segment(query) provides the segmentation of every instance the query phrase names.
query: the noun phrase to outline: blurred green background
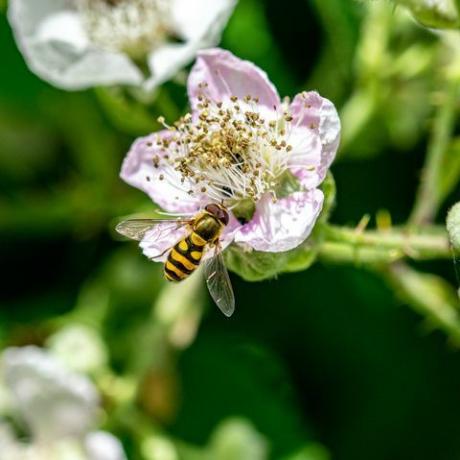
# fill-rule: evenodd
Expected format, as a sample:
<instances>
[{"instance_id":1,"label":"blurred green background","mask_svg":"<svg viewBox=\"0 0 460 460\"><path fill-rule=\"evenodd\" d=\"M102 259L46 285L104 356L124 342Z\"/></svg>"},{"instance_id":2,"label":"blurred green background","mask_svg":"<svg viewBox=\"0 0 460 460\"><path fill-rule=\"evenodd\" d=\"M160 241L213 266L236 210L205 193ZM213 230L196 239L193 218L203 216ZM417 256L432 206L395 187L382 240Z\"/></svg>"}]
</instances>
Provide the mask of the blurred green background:
<instances>
[{"instance_id":1,"label":"blurred green background","mask_svg":"<svg viewBox=\"0 0 460 460\"><path fill-rule=\"evenodd\" d=\"M405 306L378 276L359 267L316 264L307 271L283 276L269 282L247 283L232 275L237 301L237 312L229 321L204 298L205 311L195 339L186 347L165 347L151 310L162 286L161 267L146 261L135 244L115 241L113 227L117 217L151 207L147 198L117 178L121 162L135 136L156 129L155 118L165 111L167 119L184 110L187 103L184 86L170 81L160 92L157 102L146 110L111 90L66 93L46 85L29 72L13 40L5 15L0 15L0 173L0 345L43 344L48 336L64 323L80 321L95 326L108 346L112 373L140 382L135 404L136 415L108 399L106 425L123 440L129 459L143 458L136 438L142 432L135 419L182 443L204 447L218 424L232 416L245 419L264 437L272 459L307 460L374 460L423 459L452 460L460 458L460 354L442 332L433 332L421 316ZM225 32L221 46L265 69L281 94L291 96L304 89L316 89L340 108L344 125L342 146L332 170L337 183L337 203L331 219L333 223L356 225L364 214L386 208L396 223L405 222L411 210L425 155L437 94L444 90L445 48L434 35L418 26L405 12L386 1L326 0L241 0ZM456 284L453 261L417 265L440 275ZM458 185L439 214L439 223L459 194Z\"/></svg>"}]
</instances>

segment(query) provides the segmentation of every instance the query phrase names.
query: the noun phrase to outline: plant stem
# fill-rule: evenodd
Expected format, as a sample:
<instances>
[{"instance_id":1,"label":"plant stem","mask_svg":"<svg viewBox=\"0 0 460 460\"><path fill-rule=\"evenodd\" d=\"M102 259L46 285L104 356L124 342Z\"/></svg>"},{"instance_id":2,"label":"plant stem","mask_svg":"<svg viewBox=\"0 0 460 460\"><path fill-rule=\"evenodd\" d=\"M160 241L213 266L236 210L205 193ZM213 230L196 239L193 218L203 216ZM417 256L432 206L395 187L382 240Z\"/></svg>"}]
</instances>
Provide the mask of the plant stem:
<instances>
[{"instance_id":1,"label":"plant stem","mask_svg":"<svg viewBox=\"0 0 460 460\"><path fill-rule=\"evenodd\" d=\"M458 301L452 288L445 280L432 274L420 273L401 262L388 265L381 271L390 286L394 289L401 299L409 304L417 311L426 317L432 325L445 331L456 346L460 346L460 314Z\"/></svg>"},{"instance_id":2,"label":"plant stem","mask_svg":"<svg viewBox=\"0 0 460 460\"><path fill-rule=\"evenodd\" d=\"M458 84L452 81L448 84L447 89L443 96L443 100L435 117L431 141L429 143L426 161L422 173L421 182L418 190L414 207L409 220L409 224L414 225L419 225L431 222L435 217L440 204L442 193L441 188L443 163L451 139L455 118L456 99L458 92Z\"/></svg>"},{"instance_id":3,"label":"plant stem","mask_svg":"<svg viewBox=\"0 0 460 460\"><path fill-rule=\"evenodd\" d=\"M406 257L418 260L425 260L451 257L447 233L443 227L430 227L417 231L409 230L405 228L396 228L386 231L371 230L367 231L358 231L354 228L350 228L327 225L324 230L325 240L320 249L320 258L332 262L367 264L387 264Z\"/></svg>"}]
</instances>

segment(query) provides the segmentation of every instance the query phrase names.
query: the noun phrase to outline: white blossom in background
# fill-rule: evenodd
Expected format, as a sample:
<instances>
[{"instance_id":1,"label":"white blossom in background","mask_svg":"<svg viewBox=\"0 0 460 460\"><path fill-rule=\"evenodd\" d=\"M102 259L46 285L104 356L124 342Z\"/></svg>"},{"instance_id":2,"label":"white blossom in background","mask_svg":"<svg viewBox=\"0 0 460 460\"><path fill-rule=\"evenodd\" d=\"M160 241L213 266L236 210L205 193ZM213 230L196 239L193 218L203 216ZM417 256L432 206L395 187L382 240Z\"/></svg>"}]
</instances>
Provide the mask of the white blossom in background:
<instances>
[{"instance_id":1,"label":"white blossom in background","mask_svg":"<svg viewBox=\"0 0 460 460\"><path fill-rule=\"evenodd\" d=\"M7 422L0 421L0 460L126 460L121 444L115 437L108 433L94 430L97 420L99 400L96 389L86 377L69 371L55 358L42 349L32 346L18 348L10 348L4 351L1 359L0 376L5 387L9 393L10 403L10 414L28 433L27 439L19 439Z\"/></svg>"},{"instance_id":2,"label":"white blossom in background","mask_svg":"<svg viewBox=\"0 0 460 460\"><path fill-rule=\"evenodd\" d=\"M171 78L184 66L193 60L197 51L216 44L236 4L236 0L10 0L8 15L17 42L31 70L45 80L58 87L70 90L82 89L94 86L120 84L140 86L149 91Z\"/></svg>"},{"instance_id":3,"label":"white blossom in background","mask_svg":"<svg viewBox=\"0 0 460 460\"><path fill-rule=\"evenodd\" d=\"M104 368L108 363L107 349L100 335L93 329L84 325L78 324L71 324L64 327L54 334L49 337L46 344L51 353L64 363L67 368L79 373L94 373Z\"/></svg>"}]
</instances>

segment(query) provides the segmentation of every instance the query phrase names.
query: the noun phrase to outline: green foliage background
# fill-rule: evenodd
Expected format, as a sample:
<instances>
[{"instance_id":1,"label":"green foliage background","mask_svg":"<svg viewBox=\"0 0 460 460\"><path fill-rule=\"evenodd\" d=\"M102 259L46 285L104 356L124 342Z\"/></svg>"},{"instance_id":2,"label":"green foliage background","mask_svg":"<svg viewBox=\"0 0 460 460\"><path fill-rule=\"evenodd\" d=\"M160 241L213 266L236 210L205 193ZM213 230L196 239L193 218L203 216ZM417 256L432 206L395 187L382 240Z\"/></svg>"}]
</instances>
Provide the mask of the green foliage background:
<instances>
[{"instance_id":1,"label":"green foliage background","mask_svg":"<svg viewBox=\"0 0 460 460\"><path fill-rule=\"evenodd\" d=\"M206 458L258 460L260 453L234 453L219 444L215 429L232 416L243 419L264 438L271 459L300 460L392 460L423 459L452 460L460 458L460 352L446 340L445 332L433 331L429 320L409 309L378 275L359 266L326 265L320 261L306 271L282 275L277 279L252 284L232 275L237 301L237 313L228 321L206 300L195 300L206 306L195 340L183 350L164 348L164 335L152 310L162 286L161 267L147 262L135 245L114 240L115 218L152 207L147 198L118 179L120 163L135 136L156 129L155 117L162 114L171 119L187 107L184 86L169 82L147 110L113 89L68 93L47 86L28 71L14 42L5 17L0 15L0 239L0 342L2 347L32 343L41 344L64 323L85 323L99 331L109 349L111 373L143 387L131 405L120 404L116 394L106 405L106 426L122 439L130 459L146 458L140 446L147 433L158 432L176 442L183 459L205 458L199 447L215 445ZM337 185L337 202L330 221L355 226L365 214L387 209L395 223L403 223L410 214L428 143L437 97L445 89L445 52L437 38L407 17L402 9L387 1L325 0L241 0L225 32L221 46L265 69L282 95L293 95L303 89L316 89L340 108L344 125L342 148L332 169ZM417 269L428 270L456 283L453 261L416 263ZM459 199L459 186L454 183L437 218L442 223L448 207ZM242 436L246 447L263 441ZM161 402L150 401L153 392Z\"/></svg>"}]
</instances>

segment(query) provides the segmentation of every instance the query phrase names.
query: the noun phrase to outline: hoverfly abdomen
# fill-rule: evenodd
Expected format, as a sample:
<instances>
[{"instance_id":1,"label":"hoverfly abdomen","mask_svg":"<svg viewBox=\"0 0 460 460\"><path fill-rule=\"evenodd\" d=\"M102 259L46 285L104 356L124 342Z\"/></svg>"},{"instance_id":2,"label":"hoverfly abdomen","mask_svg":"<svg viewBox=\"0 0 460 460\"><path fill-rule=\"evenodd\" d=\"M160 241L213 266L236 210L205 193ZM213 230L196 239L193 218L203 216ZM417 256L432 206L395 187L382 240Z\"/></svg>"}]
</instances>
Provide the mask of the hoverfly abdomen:
<instances>
[{"instance_id":1,"label":"hoverfly abdomen","mask_svg":"<svg viewBox=\"0 0 460 460\"><path fill-rule=\"evenodd\" d=\"M177 282L186 278L197 269L200 263L206 243L207 242L194 232L191 233L191 234L177 243L171 250L164 268L165 279Z\"/></svg>"}]
</instances>

